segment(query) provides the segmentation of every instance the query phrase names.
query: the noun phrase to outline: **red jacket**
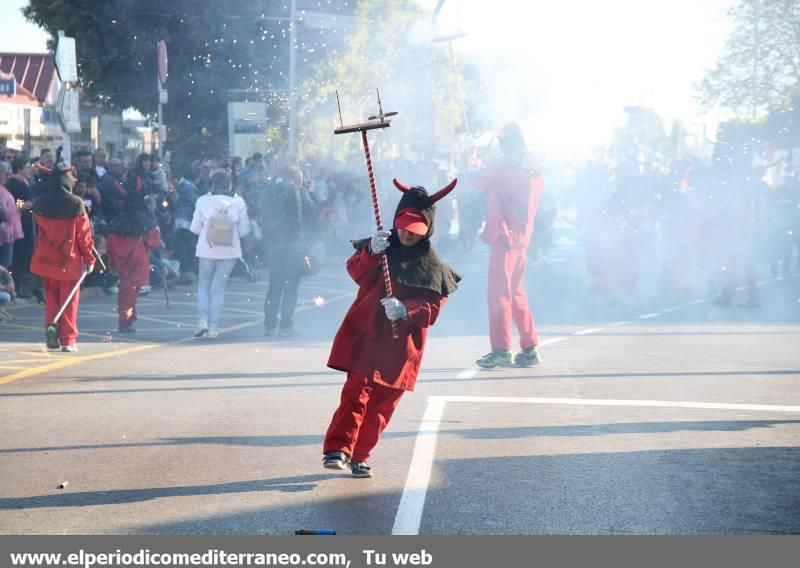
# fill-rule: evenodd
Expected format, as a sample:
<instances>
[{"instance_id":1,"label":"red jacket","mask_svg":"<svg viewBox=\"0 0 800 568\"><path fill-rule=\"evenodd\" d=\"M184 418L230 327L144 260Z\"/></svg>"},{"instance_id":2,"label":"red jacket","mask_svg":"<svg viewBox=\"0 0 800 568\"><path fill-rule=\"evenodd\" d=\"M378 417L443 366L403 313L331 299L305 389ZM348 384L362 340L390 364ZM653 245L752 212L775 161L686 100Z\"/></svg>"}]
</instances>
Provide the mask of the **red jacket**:
<instances>
[{"instance_id":1,"label":"red jacket","mask_svg":"<svg viewBox=\"0 0 800 568\"><path fill-rule=\"evenodd\" d=\"M53 279L70 281L79 279L83 273L84 265L94 264L93 248L94 244L88 217L83 214L69 218L52 218L39 215L35 217L39 233L31 262L31 272L40 276Z\"/></svg>"},{"instance_id":2,"label":"red jacket","mask_svg":"<svg viewBox=\"0 0 800 568\"><path fill-rule=\"evenodd\" d=\"M427 335L427 328L434 324L447 298L427 289L406 286L392 279L393 295L404 303L408 311L408 319L397 321L400 339L393 339L390 321L386 317L380 299L386 296L379 256L371 256L366 247L359 252L355 252L347 263L347 271L359 287L358 294L335 337L328 363L331 368L373 378L379 384L398 389L412 391L418 375Z\"/></svg>"},{"instance_id":3,"label":"red jacket","mask_svg":"<svg viewBox=\"0 0 800 568\"><path fill-rule=\"evenodd\" d=\"M150 274L150 263L147 251L158 247L161 241L158 229L154 228L149 230L144 236L126 237L111 233L107 237L108 267L119 275L121 281L137 286L148 285Z\"/></svg>"},{"instance_id":4,"label":"red jacket","mask_svg":"<svg viewBox=\"0 0 800 568\"><path fill-rule=\"evenodd\" d=\"M486 225L481 238L491 246L499 245L517 249L526 249L533 233L536 213L543 188L543 180L538 173L506 159L502 159L489 166L478 185L487 192L488 202Z\"/></svg>"}]
</instances>

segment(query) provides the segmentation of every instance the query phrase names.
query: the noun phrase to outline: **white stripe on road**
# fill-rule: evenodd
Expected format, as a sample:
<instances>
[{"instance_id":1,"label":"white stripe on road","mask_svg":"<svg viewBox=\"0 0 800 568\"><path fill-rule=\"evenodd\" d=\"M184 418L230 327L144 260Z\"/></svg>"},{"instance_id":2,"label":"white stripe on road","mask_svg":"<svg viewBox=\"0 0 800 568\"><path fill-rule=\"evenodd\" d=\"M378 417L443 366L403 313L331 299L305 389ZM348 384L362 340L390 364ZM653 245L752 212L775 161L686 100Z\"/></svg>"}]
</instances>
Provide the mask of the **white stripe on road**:
<instances>
[{"instance_id":1,"label":"white stripe on road","mask_svg":"<svg viewBox=\"0 0 800 568\"><path fill-rule=\"evenodd\" d=\"M418 535L427 491L430 481L438 431L445 404L444 400L433 400L429 397L427 407L416 440L407 478L392 530L392 535Z\"/></svg>"},{"instance_id":2,"label":"white stripe on road","mask_svg":"<svg viewBox=\"0 0 800 568\"><path fill-rule=\"evenodd\" d=\"M661 312L656 312L654 313L650 313L642 315L637 318L638 319L642 320L649 319L662 315Z\"/></svg>"},{"instance_id":3,"label":"white stripe on road","mask_svg":"<svg viewBox=\"0 0 800 568\"><path fill-rule=\"evenodd\" d=\"M739 410L800 413L800 406L726 403L669 401L661 400L580 399L570 398L512 397L450 396L429 396L425 413L416 440L405 486L396 515L392 531L392 535L418 535L421 523L427 490L430 483L439 427L446 403L453 402L560 405L639 407L682 408L719 410Z\"/></svg>"},{"instance_id":4,"label":"white stripe on road","mask_svg":"<svg viewBox=\"0 0 800 568\"><path fill-rule=\"evenodd\" d=\"M580 335L585 335L595 333L600 331L604 328L589 328L591 329L587 329L579 331L573 333L573 335L579 336Z\"/></svg>"},{"instance_id":5,"label":"white stripe on road","mask_svg":"<svg viewBox=\"0 0 800 568\"><path fill-rule=\"evenodd\" d=\"M638 407L685 408L720 410L739 410L800 413L800 406L732 403L696 402L691 402L660 400L603 399L558 398L528 397L496 397L474 396L429 396L428 401L449 402L507 403L556 405L603 406Z\"/></svg>"}]
</instances>

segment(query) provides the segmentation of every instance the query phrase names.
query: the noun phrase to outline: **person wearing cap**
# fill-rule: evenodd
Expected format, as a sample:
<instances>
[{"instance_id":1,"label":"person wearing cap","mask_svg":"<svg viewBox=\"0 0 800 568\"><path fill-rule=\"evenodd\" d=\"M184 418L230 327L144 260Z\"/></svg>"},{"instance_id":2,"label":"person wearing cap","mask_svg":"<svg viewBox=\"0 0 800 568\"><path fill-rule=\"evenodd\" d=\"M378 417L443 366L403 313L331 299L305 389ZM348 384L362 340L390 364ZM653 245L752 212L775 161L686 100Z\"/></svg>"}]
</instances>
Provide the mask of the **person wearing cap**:
<instances>
[{"instance_id":1,"label":"person wearing cap","mask_svg":"<svg viewBox=\"0 0 800 568\"><path fill-rule=\"evenodd\" d=\"M358 286L358 293L335 337L328 363L328 367L348 373L339 402L325 437L323 447L323 465L326 469L343 470L349 465L354 477L372 477L372 470L367 461L405 391L413 391L423 356L428 328L436 322L449 295L456 290L460 276L437 256L430 239L434 229L435 203L454 188L457 180L431 196L423 187L409 187L395 180L395 185L404 193L395 212L392 231L378 230L368 239L352 242L356 251L347 262L347 271ZM384 253L388 263L393 297L387 297L381 259ZM393 337L393 327L398 337Z\"/></svg>"},{"instance_id":2,"label":"person wearing cap","mask_svg":"<svg viewBox=\"0 0 800 568\"><path fill-rule=\"evenodd\" d=\"M520 127L515 123L507 123L499 135L499 145L503 156L489 166L478 184L487 194L487 209L486 224L481 239L491 247L488 280L488 301L491 351L477 360L476 364L483 368L510 366L529 367L542 362L537 347L539 340L524 284L526 253L534 228L534 222L543 187L542 175L533 168ZM518 330L521 350L512 358L512 321Z\"/></svg>"},{"instance_id":3,"label":"person wearing cap","mask_svg":"<svg viewBox=\"0 0 800 568\"><path fill-rule=\"evenodd\" d=\"M46 344L49 349L60 349L65 352L77 352L76 341L78 334L77 321L80 291L78 284L85 270L90 273L94 268L93 241L90 224L83 200L72 193L75 183L71 170L58 163L48 175L48 192L34 201L32 209L37 227L38 234L30 265L31 272L43 278L45 291L45 324ZM54 321L62 305L65 309L58 321Z\"/></svg>"}]
</instances>

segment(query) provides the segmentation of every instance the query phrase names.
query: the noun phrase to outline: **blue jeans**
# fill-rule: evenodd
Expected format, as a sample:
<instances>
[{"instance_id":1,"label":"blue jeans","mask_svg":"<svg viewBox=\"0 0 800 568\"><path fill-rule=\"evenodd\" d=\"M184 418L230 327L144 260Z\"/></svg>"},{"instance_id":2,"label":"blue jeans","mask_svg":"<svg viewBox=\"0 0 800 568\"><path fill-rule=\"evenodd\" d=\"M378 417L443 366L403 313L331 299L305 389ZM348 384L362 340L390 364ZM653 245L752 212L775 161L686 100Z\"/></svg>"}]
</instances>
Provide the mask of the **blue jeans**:
<instances>
[{"instance_id":1,"label":"blue jeans","mask_svg":"<svg viewBox=\"0 0 800 568\"><path fill-rule=\"evenodd\" d=\"M14 247L14 242L0 244L0 265L10 270L12 262Z\"/></svg>"},{"instance_id":2,"label":"blue jeans","mask_svg":"<svg viewBox=\"0 0 800 568\"><path fill-rule=\"evenodd\" d=\"M199 270L197 300L197 307L198 319L207 321L210 328L214 328L218 326L221 312L224 302L225 287L229 276L236 262L236 259L213 259L199 258Z\"/></svg>"},{"instance_id":3,"label":"blue jeans","mask_svg":"<svg viewBox=\"0 0 800 568\"><path fill-rule=\"evenodd\" d=\"M11 302L11 297L9 293L4 291L0 291L0 308L1 308L7 305Z\"/></svg>"}]
</instances>

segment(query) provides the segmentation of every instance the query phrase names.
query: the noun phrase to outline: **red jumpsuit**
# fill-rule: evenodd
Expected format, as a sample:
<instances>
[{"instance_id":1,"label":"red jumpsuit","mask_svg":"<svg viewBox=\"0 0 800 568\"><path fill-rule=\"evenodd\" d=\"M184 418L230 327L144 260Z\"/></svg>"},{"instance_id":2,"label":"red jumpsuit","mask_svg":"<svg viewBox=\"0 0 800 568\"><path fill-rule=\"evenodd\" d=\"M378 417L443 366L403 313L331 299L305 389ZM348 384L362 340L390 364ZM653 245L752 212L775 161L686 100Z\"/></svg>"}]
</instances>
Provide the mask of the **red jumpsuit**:
<instances>
[{"instance_id":1,"label":"red jumpsuit","mask_svg":"<svg viewBox=\"0 0 800 568\"><path fill-rule=\"evenodd\" d=\"M524 349L536 346L539 341L524 285L524 277L526 262L526 251L533 233L536 213L543 186L543 180L538 174L508 159L501 159L490 166L480 181L481 188L487 192L488 204L486 226L481 237L491 248L489 267L488 299L491 349L496 350L510 350L512 345L512 321L516 326L520 336L520 345Z\"/></svg>"},{"instance_id":2,"label":"red jumpsuit","mask_svg":"<svg viewBox=\"0 0 800 568\"><path fill-rule=\"evenodd\" d=\"M429 289L407 286L392 279L393 294L407 307L408 319L397 321L400 339L393 339L390 321L386 317L379 300L385 296L385 291L379 256L370 255L366 246L359 252L354 253L347 263L347 271L359 287L359 291L334 340L328 366L349 373L341 394L341 401L324 438L323 453L342 451L349 455L355 463L366 461L388 423L404 391L413 391L421 363L428 327L434 324L447 298Z\"/></svg>"},{"instance_id":3,"label":"red jumpsuit","mask_svg":"<svg viewBox=\"0 0 800 568\"><path fill-rule=\"evenodd\" d=\"M160 235L158 230L154 228L148 230L143 236L127 237L114 234L109 234L107 238L108 268L119 275L118 294L118 327L125 328L131 326L136 319L136 302L140 286L149 284L150 272L150 263L147 251L157 247L160 243Z\"/></svg>"},{"instance_id":4,"label":"red jumpsuit","mask_svg":"<svg viewBox=\"0 0 800 568\"><path fill-rule=\"evenodd\" d=\"M35 217L38 229L38 236L31 262L31 272L43 277L45 289L45 326L50 325L83 273L84 266L94 264L94 258L92 250L94 245L89 220L85 213L69 218L52 218L39 215ZM57 324L59 341L64 346L74 345L78 336L77 318L80 292L78 288L67 305Z\"/></svg>"}]
</instances>

